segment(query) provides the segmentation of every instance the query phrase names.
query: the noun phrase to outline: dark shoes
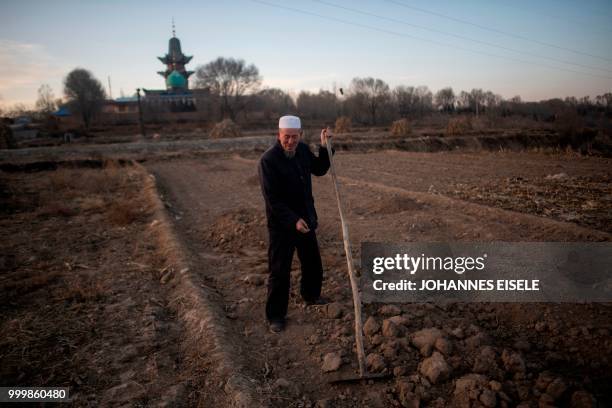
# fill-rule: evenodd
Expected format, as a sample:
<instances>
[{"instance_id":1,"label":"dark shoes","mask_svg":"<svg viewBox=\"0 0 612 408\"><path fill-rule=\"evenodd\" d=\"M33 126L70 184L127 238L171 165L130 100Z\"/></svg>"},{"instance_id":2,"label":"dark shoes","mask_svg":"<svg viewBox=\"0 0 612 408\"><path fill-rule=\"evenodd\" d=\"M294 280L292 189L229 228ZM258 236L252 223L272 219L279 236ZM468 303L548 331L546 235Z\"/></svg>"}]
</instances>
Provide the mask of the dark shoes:
<instances>
[{"instance_id":1,"label":"dark shoes","mask_svg":"<svg viewBox=\"0 0 612 408\"><path fill-rule=\"evenodd\" d=\"M304 302L306 306L325 305L329 303L331 301L330 300L324 297L319 297L318 299L314 300L305 300L305 302Z\"/></svg>"},{"instance_id":2,"label":"dark shoes","mask_svg":"<svg viewBox=\"0 0 612 408\"><path fill-rule=\"evenodd\" d=\"M285 329L286 325L286 319L278 319L276 320L272 320L268 321L268 327L270 332L276 334L280 333ZM325 305L331 302L329 299L324 297L320 297L315 300L305 300L304 303L305 306Z\"/></svg>"},{"instance_id":3,"label":"dark shoes","mask_svg":"<svg viewBox=\"0 0 612 408\"><path fill-rule=\"evenodd\" d=\"M272 333L277 333L275 334L282 332L285 328L285 320L275 320L269 322L269 331Z\"/></svg>"}]
</instances>

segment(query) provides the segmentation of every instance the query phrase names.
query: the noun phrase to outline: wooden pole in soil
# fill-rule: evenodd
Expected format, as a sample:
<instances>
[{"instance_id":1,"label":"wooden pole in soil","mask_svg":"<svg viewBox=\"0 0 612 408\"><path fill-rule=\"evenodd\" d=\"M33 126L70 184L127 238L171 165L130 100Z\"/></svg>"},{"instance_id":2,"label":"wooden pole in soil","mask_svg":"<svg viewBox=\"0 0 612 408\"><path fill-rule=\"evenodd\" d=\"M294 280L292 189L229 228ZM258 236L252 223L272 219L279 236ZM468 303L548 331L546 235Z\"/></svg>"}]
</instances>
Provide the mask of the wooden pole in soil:
<instances>
[{"instance_id":1,"label":"wooden pole in soil","mask_svg":"<svg viewBox=\"0 0 612 408\"><path fill-rule=\"evenodd\" d=\"M348 225L344 217L340 194L333 159L331 140L327 139L326 145L330 163L330 168L336 196L341 224L344 245L352 293L354 307L355 321L355 334L356 346L359 368L360 377L365 377L367 373L366 370L364 346L363 345L363 330L361 308L361 303L351 249Z\"/></svg>"}]
</instances>

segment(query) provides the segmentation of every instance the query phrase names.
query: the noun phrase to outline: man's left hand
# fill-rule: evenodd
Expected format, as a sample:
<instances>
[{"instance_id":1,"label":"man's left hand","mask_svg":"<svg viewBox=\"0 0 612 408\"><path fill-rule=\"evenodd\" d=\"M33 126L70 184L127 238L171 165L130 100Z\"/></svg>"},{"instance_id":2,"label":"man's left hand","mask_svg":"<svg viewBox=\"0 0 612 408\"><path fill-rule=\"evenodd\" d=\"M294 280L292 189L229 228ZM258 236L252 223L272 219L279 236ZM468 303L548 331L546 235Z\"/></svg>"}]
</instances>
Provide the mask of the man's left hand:
<instances>
[{"instance_id":1,"label":"man's left hand","mask_svg":"<svg viewBox=\"0 0 612 408\"><path fill-rule=\"evenodd\" d=\"M322 129L321 134L321 145L324 147L326 147L327 143L327 139L332 137L334 135L329 127L326 128Z\"/></svg>"}]
</instances>

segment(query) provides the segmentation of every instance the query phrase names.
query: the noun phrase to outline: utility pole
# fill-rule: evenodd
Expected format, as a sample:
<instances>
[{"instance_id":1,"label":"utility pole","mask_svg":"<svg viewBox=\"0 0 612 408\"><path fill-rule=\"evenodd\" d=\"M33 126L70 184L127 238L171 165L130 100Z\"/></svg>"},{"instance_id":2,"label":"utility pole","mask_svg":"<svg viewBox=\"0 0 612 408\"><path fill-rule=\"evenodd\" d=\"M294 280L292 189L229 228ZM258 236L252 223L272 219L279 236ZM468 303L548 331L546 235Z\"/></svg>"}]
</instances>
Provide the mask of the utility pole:
<instances>
[{"instance_id":1,"label":"utility pole","mask_svg":"<svg viewBox=\"0 0 612 408\"><path fill-rule=\"evenodd\" d=\"M137 94L138 110L138 114L140 130L141 135L144 139L146 137L143 119L142 112L141 99L140 92L141 88L137 88Z\"/></svg>"},{"instance_id":2,"label":"utility pole","mask_svg":"<svg viewBox=\"0 0 612 408\"><path fill-rule=\"evenodd\" d=\"M112 93L111 80L110 76L108 76L108 80L109 94L109 99L113 100Z\"/></svg>"}]
</instances>

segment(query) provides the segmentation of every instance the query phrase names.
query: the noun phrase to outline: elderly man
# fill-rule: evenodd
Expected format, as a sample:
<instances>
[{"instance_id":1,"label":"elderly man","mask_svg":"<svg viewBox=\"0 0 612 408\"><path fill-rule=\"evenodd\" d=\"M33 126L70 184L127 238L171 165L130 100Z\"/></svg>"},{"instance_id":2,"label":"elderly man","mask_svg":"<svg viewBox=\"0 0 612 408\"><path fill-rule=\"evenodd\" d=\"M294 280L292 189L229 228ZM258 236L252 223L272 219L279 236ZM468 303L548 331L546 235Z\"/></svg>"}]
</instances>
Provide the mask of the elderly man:
<instances>
[{"instance_id":1,"label":"elderly man","mask_svg":"<svg viewBox=\"0 0 612 408\"><path fill-rule=\"evenodd\" d=\"M317 219L312 192L311 174L322 176L326 173L330 166L326 143L331 132L327 129L322 130L318 156L314 155L306 144L300 141L302 134L300 118L294 116L284 116L279 119L279 131L277 141L261 157L258 168L261 187L265 202L269 236L269 246L268 253L269 271L266 316L271 331L277 333L284 329L288 305L290 286L290 271L294 252L296 248L301 265L301 296L307 305L327 303L321 296L323 269L316 236Z\"/></svg>"}]
</instances>

